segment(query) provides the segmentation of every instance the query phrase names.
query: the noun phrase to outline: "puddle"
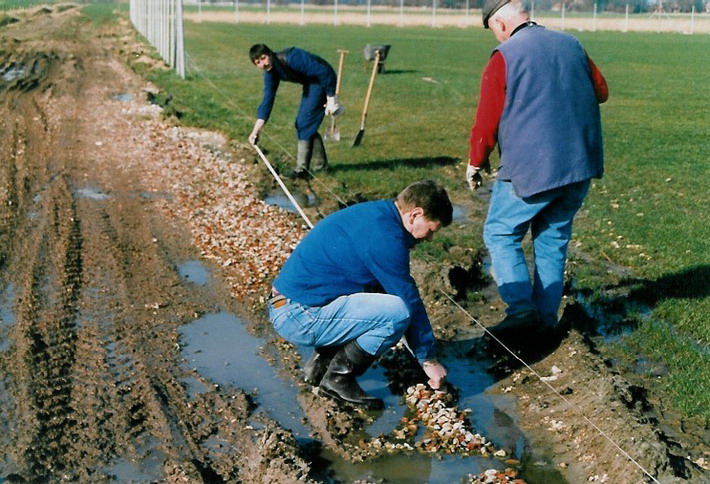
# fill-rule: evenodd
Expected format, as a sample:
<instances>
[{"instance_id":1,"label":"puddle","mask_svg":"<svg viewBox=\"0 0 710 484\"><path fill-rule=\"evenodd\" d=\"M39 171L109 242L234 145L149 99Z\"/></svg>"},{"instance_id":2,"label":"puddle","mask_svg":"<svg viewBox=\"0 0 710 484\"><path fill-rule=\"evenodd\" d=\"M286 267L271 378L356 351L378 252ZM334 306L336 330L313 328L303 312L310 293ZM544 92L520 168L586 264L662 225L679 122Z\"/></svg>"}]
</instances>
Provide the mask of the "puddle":
<instances>
[{"instance_id":1,"label":"puddle","mask_svg":"<svg viewBox=\"0 0 710 484\"><path fill-rule=\"evenodd\" d=\"M266 341L248 334L243 320L228 311L206 315L181 327L182 354L190 366L215 384L238 387L253 394L257 414L263 412L287 429L304 445L311 441L310 430L304 423L306 418L297 402L298 387L292 382L282 379L274 368L257 353ZM485 391L497 383L493 375L486 372L490 362L469 357L473 342L467 341L445 344L440 358L448 371L447 379L459 392L458 409L472 409L469 417L473 431L482 435L500 449L505 449L509 456L522 462L520 477L530 484L561 484L566 482L548 458L537 456L512 416L513 399L505 395L492 395ZM492 468L503 470L508 466L501 460L493 457L451 455L440 453L432 455L415 451L389 454L374 460L358 463L345 461L327 448L322 448L315 471L324 482L334 483L366 480L371 482L447 484L464 480L471 474L477 474ZM386 408L364 431L371 437L390 434L407 411L403 396L390 391L384 365L376 364L357 380L366 392L384 400ZM181 278L197 284L208 284L209 273L197 259L182 263L178 268ZM206 390L205 385L192 377L184 381L190 398ZM313 349L298 347L304 362L309 358ZM249 423L259 429L259 422L255 419Z\"/></svg>"},{"instance_id":2,"label":"puddle","mask_svg":"<svg viewBox=\"0 0 710 484\"><path fill-rule=\"evenodd\" d=\"M9 347L10 341L8 335L11 329L15 325L16 318L12 308L15 300L15 291L14 286L10 284L5 289L0 296L0 351L5 351Z\"/></svg>"},{"instance_id":3,"label":"puddle","mask_svg":"<svg viewBox=\"0 0 710 484\"><path fill-rule=\"evenodd\" d=\"M126 456L115 461L109 466L102 470L117 482L155 482L156 476L162 475L164 462L166 458L162 452L156 450L157 446L155 442L150 442L149 444L137 449L138 454L142 456L139 462Z\"/></svg>"},{"instance_id":4,"label":"puddle","mask_svg":"<svg viewBox=\"0 0 710 484\"><path fill-rule=\"evenodd\" d=\"M228 385L241 388L246 392L255 391L255 401L259 409L293 432L296 437L308 437L309 431L300 421L305 417L297 403L298 389L295 385L280 378L273 367L257 354L264 341L251 335L245 330L243 321L233 314L225 311L207 315L181 328L183 350L183 355L191 365L202 375L217 384L224 386Z\"/></svg>"},{"instance_id":5,"label":"puddle","mask_svg":"<svg viewBox=\"0 0 710 484\"><path fill-rule=\"evenodd\" d=\"M188 260L177 266L178 273L183 280L198 286L203 286L207 284L209 280L209 272L199 260Z\"/></svg>"},{"instance_id":6,"label":"puddle","mask_svg":"<svg viewBox=\"0 0 710 484\"><path fill-rule=\"evenodd\" d=\"M24 65L13 65L2 73L2 77L4 81L11 82L22 78L26 76L26 71Z\"/></svg>"},{"instance_id":7,"label":"puddle","mask_svg":"<svg viewBox=\"0 0 710 484\"><path fill-rule=\"evenodd\" d=\"M112 99L117 100L123 102L128 102L132 101L134 97L131 94L127 93L122 93L112 96Z\"/></svg>"},{"instance_id":8,"label":"puddle","mask_svg":"<svg viewBox=\"0 0 710 484\"><path fill-rule=\"evenodd\" d=\"M298 211L291 201L281 189L275 189L268 193L264 199L265 204L275 205L293 213L298 213ZM315 205L316 201L316 197L311 193L307 194L307 195L295 189L290 189L291 194L301 208Z\"/></svg>"},{"instance_id":9,"label":"puddle","mask_svg":"<svg viewBox=\"0 0 710 484\"><path fill-rule=\"evenodd\" d=\"M264 341L251 335L246 331L242 320L227 311L205 316L181 328L184 358L202 375L219 385L231 385L254 393L259 412L264 412L294 433L297 438L308 439L309 429L302 423L304 416L296 401L298 389L294 384L279 378L274 368L256 353ZM442 359L449 372L448 380L460 390L459 409L468 408L474 410L470 416L473 429L520 461L530 463L538 475L544 475L544 479L530 480L524 464L520 472L529 484L549 484L566 482L548 459L535 456L522 432L515 425L515 419L505 411L513 405L508 397L488 395L485 390L495 383L494 377L485 372L486 363L463 356L470 349L463 344L451 344L445 350ZM416 452L387 455L373 461L358 463L346 462L325 448L319 456L327 465L325 482L352 482L358 479L370 479L376 482L445 484L459 482L470 474L477 474L491 468L505 469L506 464L498 458L439 454L433 455ZM384 399L387 407L380 417L365 430L372 437L390 433L397 425L407 409L401 395L393 395L388 388L383 366L377 365L366 372L358 381L367 392ZM203 390L203 386L194 380L188 387L193 396ZM307 359L311 350L302 350L303 357Z\"/></svg>"},{"instance_id":10,"label":"puddle","mask_svg":"<svg viewBox=\"0 0 710 484\"><path fill-rule=\"evenodd\" d=\"M109 195L106 194L99 189L91 187L87 187L85 188L81 188L76 190L75 192L78 197L85 198L93 200L105 200L109 198Z\"/></svg>"},{"instance_id":11,"label":"puddle","mask_svg":"<svg viewBox=\"0 0 710 484\"><path fill-rule=\"evenodd\" d=\"M452 214L452 222L456 224L464 225L470 222L468 215L464 207L460 205L454 204Z\"/></svg>"}]
</instances>

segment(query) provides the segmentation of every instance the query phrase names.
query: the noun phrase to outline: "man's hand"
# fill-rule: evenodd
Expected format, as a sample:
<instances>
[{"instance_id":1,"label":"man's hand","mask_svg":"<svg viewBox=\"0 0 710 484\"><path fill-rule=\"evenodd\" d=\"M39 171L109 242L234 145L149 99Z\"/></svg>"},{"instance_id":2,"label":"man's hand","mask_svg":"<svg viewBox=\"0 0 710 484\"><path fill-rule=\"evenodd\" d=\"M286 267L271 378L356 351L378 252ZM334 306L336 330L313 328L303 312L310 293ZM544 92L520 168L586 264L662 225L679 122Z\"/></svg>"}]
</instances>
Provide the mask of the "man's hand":
<instances>
[{"instance_id":1,"label":"man's hand","mask_svg":"<svg viewBox=\"0 0 710 484\"><path fill-rule=\"evenodd\" d=\"M258 139L259 133L255 131L251 131L253 132L250 134L248 139L250 144L253 146L254 146L258 143Z\"/></svg>"},{"instance_id":2,"label":"man's hand","mask_svg":"<svg viewBox=\"0 0 710 484\"><path fill-rule=\"evenodd\" d=\"M345 110L344 106L339 104L338 96L337 95L333 96L327 96L327 101L325 107L325 115L331 115L337 117L341 115Z\"/></svg>"},{"instance_id":3,"label":"man's hand","mask_svg":"<svg viewBox=\"0 0 710 484\"><path fill-rule=\"evenodd\" d=\"M474 191L481 187L483 180L481 173L482 170L489 174L490 172L490 165L488 161L486 161L479 167L469 164L467 166L466 175L466 179L469 186L470 190Z\"/></svg>"},{"instance_id":4,"label":"man's hand","mask_svg":"<svg viewBox=\"0 0 710 484\"><path fill-rule=\"evenodd\" d=\"M441 384L445 378L447 374L445 367L435 360L426 360L422 366L424 371L429 378L428 383L431 388L436 390L440 388Z\"/></svg>"},{"instance_id":5,"label":"man's hand","mask_svg":"<svg viewBox=\"0 0 710 484\"><path fill-rule=\"evenodd\" d=\"M255 147L258 142L260 132L264 125L265 121L261 119L257 119L252 131L248 138L249 143Z\"/></svg>"}]
</instances>

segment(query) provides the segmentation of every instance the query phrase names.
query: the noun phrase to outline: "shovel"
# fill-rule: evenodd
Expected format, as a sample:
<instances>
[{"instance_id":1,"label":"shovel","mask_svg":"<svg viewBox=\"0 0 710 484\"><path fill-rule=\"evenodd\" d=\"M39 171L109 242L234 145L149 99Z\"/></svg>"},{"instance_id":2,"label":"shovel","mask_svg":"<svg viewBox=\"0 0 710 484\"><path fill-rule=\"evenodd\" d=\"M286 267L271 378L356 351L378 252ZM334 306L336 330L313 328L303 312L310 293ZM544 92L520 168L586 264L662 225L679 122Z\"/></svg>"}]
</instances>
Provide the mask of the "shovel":
<instances>
[{"instance_id":1,"label":"shovel","mask_svg":"<svg viewBox=\"0 0 710 484\"><path fill-rule=\"evenodd\" d=\"M340 131L336 127L336 117L331 114L331 122L330 126L326 131L324 139L329 140L340 141ZM342 75L343 63L345 54L349 53L349 51L341 49L338 49L340 56L338 68L336 88L335 94L339 96Z\"/></svg>"},{"instance_id":2,"label":"shovel","mask_svg":"<svg viewBox=\"0 0 710 484\"><path fill-rule=\"evenodd\" d=\"M381 51L377 50L373 64L373 68L363 108L360 131L357 134L353 144L353 148L359 146L365 133L365 123L369 101L371 96L374 83L378 69L380 56L380 52Z\"/></svg>"}]
</instances>

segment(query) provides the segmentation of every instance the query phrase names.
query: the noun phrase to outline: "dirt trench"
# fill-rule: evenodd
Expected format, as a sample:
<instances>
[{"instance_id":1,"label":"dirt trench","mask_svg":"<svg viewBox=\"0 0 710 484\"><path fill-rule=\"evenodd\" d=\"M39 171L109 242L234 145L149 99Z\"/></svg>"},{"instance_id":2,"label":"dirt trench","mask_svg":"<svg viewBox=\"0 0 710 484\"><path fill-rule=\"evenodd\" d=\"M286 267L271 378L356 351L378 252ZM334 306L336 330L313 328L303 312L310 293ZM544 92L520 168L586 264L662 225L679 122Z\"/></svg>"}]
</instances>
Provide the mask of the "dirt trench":
<instances>
[{"instance_id":1,"label":"dirt trench","mask_svg":"<svg viewBox=\"0 0 710 484\"><path fill-rule=\"evenodd\" d=\"M180 326L225 308L247 316L247 330L268 340L261 353L286 377L299 381L300 356L293 347L274 337L262 312L269 282L305 229L297 217L260 202L260 167L245 149L214 134L182 129L161 117L159 108L146 102L149 85L125 66L125 58L145 58L126 25L96 28L81 19L76 8L40 10L0 29L0 270L0 366L4 377L0 381L0 476L10 482L314 482L313 461L290 433L266 416L253 426L254 396L236 387L216 385L190 366L181 351ZM557 349L534 366L542 373L554 366L562 368L559 387L584 415L589 415L662 482L701 481L707 475L694 461L708 454L697 441L683 442L681 432L669 438L639 405L639 392L595 353L583 335L573 330ZM568 411L526 370L507 368L495 390L517 396L520 424L538 445L547 447L568 481L644 482L644 475L578 415ZM414 269L438 335L443 341L471 341L471 358L475 358L478 329L465 314L443 297L440 291L466 293L468 272L481 266L480 256L458 247L461 266L434 268L415 263ZM384 453L348 437L361 431L368 418L303 390L297 397L312 435L325 447L349 461L367 460ZM181 278L176 267L191 258L209 262L222 282L213 292L202 291ZM467 308L486 325L500 316L499 302L487 299ZM203 391L191 393L187 381L198 381Z\"/></svg>"}]
</instances>

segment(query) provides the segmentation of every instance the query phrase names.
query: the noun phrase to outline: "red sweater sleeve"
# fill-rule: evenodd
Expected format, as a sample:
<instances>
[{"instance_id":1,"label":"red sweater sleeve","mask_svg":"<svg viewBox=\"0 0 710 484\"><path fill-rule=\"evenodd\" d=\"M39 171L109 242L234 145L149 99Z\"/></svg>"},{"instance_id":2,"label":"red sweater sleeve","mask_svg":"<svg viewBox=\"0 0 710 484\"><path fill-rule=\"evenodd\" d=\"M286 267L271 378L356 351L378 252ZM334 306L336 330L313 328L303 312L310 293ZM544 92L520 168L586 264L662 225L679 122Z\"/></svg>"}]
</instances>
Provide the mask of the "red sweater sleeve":
<instances>
[{"instance_id":1,"label":"red sweater sleeve","mask_svg":"<svg viewBox=\"0 0 710 484\"><path fill-rule=\"evenodd\" d=\"M499 122L502 115L505 102L506 81L506 69L504 57L500 52L495 51L489 60L483 72L481 83L479 102L473 126L470 135L470 142L469 163L479 168L487 160L490 154L496 146Z\"/></svg>"},{"instance_id":2,"label":"red sweater sleeve","mask_svg":"<svg viewBox=\"0 0 710 484\"><path fill-rule=\"evenodd\" d=\"M592 80L597 98L598 102L601 104L608 100L609 91L607 83L604 77L598 68L592 60L588 57L589 66L591 70Z\"/></svg>"}]
</instances>

